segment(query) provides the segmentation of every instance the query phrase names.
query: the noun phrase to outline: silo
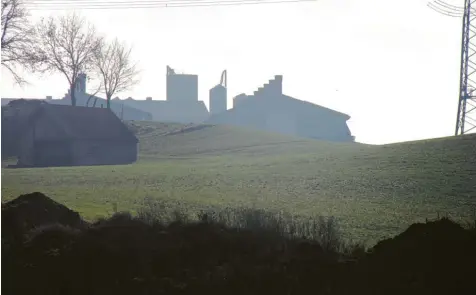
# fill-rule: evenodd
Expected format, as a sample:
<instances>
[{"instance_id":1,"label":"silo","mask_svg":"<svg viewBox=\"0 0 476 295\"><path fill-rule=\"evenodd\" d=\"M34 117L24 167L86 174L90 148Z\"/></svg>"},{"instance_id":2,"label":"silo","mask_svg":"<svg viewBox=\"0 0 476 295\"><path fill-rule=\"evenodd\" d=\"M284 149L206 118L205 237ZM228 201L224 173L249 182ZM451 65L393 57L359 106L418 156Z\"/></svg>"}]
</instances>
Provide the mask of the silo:
<instances>
[{"instance_id":1,"label":"silo","mask_svg":"<svg viewBox=\"0 0 476 295\"><path fill-rule=\"evenodd\" d=\"M216 114L227 111L227 88L222 85L217 85L211 89L209 95L210 113L212 115Z\"/></svg>"},{"instance_id":2,"label":"silo","mask_svg":"<svg viewBox=\"0 0 476 295\"><path fill-rule=\"evenodd\" d=\"M240 94L234 97L233 102L233 106L234 108L242 102L248 99L248 96L246 94L242 93L243 94Z\"/></svg>"}]
</instances>

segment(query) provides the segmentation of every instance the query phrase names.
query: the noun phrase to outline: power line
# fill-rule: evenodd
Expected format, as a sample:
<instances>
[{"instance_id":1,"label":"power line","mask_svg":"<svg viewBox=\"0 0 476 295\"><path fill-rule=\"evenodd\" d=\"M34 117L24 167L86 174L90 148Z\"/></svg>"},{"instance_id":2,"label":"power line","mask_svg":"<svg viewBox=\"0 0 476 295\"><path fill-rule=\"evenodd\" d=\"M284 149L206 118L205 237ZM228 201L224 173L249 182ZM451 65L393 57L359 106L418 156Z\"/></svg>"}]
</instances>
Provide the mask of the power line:
<instances>
[{"instance_id":1,"label":"power line","mask_svg":"<svg viewBox=\"0 0 476 295\"><path fill-rule=\"evenodd\" d=\"M191 2L191 3L203 1L205 0L131 0L74 0L28 0L23 2L27 4L48 5L74 5L79 4L94 5L98 4L103 5L126 4L130 5L131 4L150 4L166 2ZM226 0L219 0L219 2L226 2Z\"/></svg>"},{"instance_id":2,"label":"power line","mask_svg":"<svg viewBox=\"0 0 476 295\"><path fill-rule=\"evenodd\" d=\"M428 2L427 6L433 10L437 12L446 16L457 17L462 17L464 12L464 10L460 9L460 8L446 3L438 0L436 0L432 2Z\"/></svg>"},{"instance_id":3,"label":"power line","mask_svg":"<svg viewBox=\"0 0 476 295\"><path fill-rule=\"evenodd\" d=\"M443 1L439 0L438 0L433 1L437 4L442 6L448 9L449 9L463 13L464 13L464 8L462 7L457 6L449 4Z\"/></svg>"},{"instance_id":4,"label":"power line","mask_svg":"<svg viewBox=\"0 0 476 295\"><path fill-rule=\"evenodd\" d=\"M71 1L59 0L52 0L50 1L40 0L38 1L28 1L24 3L26 7L32 10L57 10L80 9L122 9L145 8L164 8L187 7L198 7L221 6L252 5L277 4L282 3L314 2L318 0L153 0L125 1L107 1L101 0L97 1L85 0L75 0Z\"/></svg>"}]
</instances>

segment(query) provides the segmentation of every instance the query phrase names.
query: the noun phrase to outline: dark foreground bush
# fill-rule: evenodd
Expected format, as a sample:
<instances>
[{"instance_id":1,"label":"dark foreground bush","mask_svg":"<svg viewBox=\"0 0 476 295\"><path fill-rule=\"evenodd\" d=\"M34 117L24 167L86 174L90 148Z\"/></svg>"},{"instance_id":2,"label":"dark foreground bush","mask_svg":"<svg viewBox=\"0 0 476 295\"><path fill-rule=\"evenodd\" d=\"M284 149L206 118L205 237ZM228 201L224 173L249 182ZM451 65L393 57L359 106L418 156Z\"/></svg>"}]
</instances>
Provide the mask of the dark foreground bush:
<instances>
[{"instance_id":1,"label":"dark foreground bush","mask_svg":"<svg viewBox=\"0 0 476 295\"><path fill-rule=\"evenodd\" d=\"M176 220L168 217L167 222L151 218L136 218L127 213L118 213L108 219L101 220L87 227L66 225L37 226L23 235L22 243L2 250L2 292L8 294L363 294L476 294L472 278L476 275L474 267L475 235L446 219L428 223L414 225L401 235L378 244L370 253L360 252L358 261L343 261L342 256L326 249L316 242L256 225L267 218L251 217L247 220L262 220L253 225L232 228L217 221L207 213L203 213L193 221L177 212ZM2 241L4 236L2 221Z\"/></svg>"},{"instance_id":2,"label":"dark foreground bush","mask_svg":"<svg viewBox=\"0 0 476 295\"><path fill-rule=\"evenodd\" d=\"M226 207L199 209L195 212L188 212L183 210L176 204L169 204L161 200L146 198L138 213L139 218L144 221L150 223L158 222L162 224L168 224L175 221L188 222L200 221L207 223L216 223L224 225L230 228L250 230L254 232L259 232L263 234L272 234L291 239L299 238L316 241L328 252L338 252L347 249L352 249L356 246L342 241L337 221L333 216L329 217L317 216L309 218L298 217L285 212L274 212L262 209L239 207Z\"/></svg>"}]
</instances>

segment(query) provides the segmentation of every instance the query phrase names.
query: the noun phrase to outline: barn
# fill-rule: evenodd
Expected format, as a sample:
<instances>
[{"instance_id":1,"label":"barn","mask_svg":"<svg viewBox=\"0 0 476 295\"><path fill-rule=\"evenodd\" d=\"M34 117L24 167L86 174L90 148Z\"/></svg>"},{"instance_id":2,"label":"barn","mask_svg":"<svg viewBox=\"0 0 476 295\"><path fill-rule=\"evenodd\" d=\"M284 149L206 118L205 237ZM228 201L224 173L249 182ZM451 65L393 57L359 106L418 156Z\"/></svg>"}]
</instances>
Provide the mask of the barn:
<instances>
[{"instance_id":1,"label":"barn","mask_svg":"<svg viewBox=\"0 0 476 295\"><path fill-rule=\"evenodd\" d=\"M137 152L138 140L122 121L109 109L103 108L76 107L64 105L42 104L27 118L26 126L19 135L18 154L18 166L25 167L78 166L99 165L131 164L137 160Z\"/></svg>"}]
</instances>

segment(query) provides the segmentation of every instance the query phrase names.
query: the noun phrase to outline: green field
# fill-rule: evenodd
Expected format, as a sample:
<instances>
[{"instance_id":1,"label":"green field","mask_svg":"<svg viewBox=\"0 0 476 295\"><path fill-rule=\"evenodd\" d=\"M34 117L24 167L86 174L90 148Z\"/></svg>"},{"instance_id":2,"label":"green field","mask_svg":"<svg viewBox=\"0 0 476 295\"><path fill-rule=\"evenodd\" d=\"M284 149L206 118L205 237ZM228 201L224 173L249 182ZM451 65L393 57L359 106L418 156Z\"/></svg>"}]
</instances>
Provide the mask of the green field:
<instances>
[{"instance_id":1,"label":"green field","mask_svg":"<svg viewBox=\"0 0 476 295\"><path fill-rule=\"evenodd\" d=\"M286 211L301 215L332 215L338 217L347 237L369 242L398 233L411 223L440 215L448 215L458 220L473 217L476 211L476 135L471 135L380 146L321 142L223 126L201 126L180 131L183 126L176 124L142 123L134 122L134 127L140 140L140 159L135 165L64 168L24 169L2 169L2 202L31 191L40 191L91 219L113 213L113 204L117 204L118 210L136 210L145 196L162 199L190 209L212 206L244 206Z\"/></svg>"}]
</instances>

